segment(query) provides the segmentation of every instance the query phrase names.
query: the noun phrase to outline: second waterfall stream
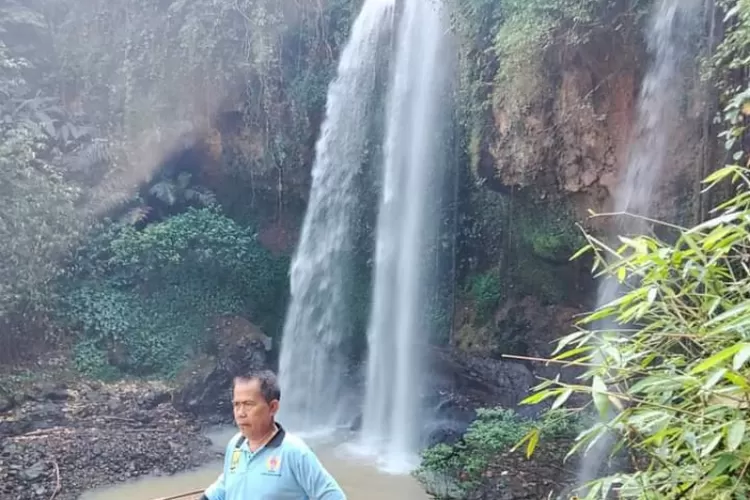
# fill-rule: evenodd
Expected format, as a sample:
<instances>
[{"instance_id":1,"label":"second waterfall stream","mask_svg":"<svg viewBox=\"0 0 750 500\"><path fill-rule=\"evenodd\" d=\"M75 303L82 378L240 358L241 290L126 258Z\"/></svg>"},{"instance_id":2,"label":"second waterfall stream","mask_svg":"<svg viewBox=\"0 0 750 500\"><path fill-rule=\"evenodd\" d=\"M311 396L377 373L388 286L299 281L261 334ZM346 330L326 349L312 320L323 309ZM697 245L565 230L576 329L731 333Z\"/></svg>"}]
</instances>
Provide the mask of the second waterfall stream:
<instances>
[{"instance_id":1,"label":"second waterfall stream","mask_svg":"<svg viewBox=\"0 0 750 500\"><path fill-rule=\"evenodd\" d=\"M441 134L450 115L447 92L450 72L446 51L448 44L440 3L428 0L366 0L355 22L339 62L337 75L328 90L326 115L316 147L311 193L298 247L291 268L291 299L284 328L279 368L284 400L284 420L301 433L330 433L352 419L352 406L363 405L360 449L377 457L392 471L409 471L414 465L420 445L423 414L421 398L425 370L420 345L427 342L430 327L426 313L425 295L436 280L434 268L427 266L439 217L439 201L445 166L441 149ZM353 215L358 198L355 179L365 162L366 143L382 144L382 163L377 165L380 183L365 379L364 400L348 397L353 391L347 385L347 341L353 333L347 284L360 278L352 273L354 221ZM382 67L382 53L390 56L385 93L378 91L376 83ZM372 127L379 94L386 96L384 124ZM381 130L382 137L366 137L371 129Z\"/></svg>"}]
</instances>

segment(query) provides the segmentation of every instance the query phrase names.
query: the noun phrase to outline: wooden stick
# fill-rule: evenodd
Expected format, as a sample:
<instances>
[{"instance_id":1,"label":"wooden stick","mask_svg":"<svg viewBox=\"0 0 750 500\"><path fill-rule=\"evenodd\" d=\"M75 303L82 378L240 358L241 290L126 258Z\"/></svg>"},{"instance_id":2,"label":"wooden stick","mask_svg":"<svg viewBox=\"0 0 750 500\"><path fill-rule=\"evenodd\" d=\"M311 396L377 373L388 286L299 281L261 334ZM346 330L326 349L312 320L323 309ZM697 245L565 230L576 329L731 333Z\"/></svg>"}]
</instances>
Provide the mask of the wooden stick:
<instances>
[{"instance_id":1,"label":"wooden stick","mask_svg":"<svg viewBox=\"0 0 750 500\"><path fill-rule=\"evenodd\" d=\"M57 461L53 461L54 469L55 469L56 481L56 486L50 498L50 500L54 500L54 499L57 495L61 489L61 481L59 467Z\"/></svg>"},{"instance_id":2,"label":"wooden stick","mask_svg":"<svg viewBox=\"0 0 750 500\"><path fill-rule=\"evenodd\" d=\"M206 490L204 489L198 489L200 490L196 490L187 492L172 496L158 498L153 500L176 500L189 496L194 496L202 493Z\"/></svg>"}]
</instances>

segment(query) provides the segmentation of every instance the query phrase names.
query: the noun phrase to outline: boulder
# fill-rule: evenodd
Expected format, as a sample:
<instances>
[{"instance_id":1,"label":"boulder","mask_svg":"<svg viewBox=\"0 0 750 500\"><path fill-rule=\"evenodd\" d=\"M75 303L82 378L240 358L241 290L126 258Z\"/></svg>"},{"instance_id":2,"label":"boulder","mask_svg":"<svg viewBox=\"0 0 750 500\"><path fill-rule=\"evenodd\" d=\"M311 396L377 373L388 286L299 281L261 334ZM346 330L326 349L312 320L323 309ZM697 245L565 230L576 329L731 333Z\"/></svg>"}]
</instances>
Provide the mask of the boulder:
<instances>
[{"instance_id":1,"label":"boulder","mask_svg":"<svg viewBox=\"0 0 750 500\"><path fill-rule=\"evenodd\" d=\"M529 389L537 383L534 376L525 364L467 354L455 349L434 348L432 357L433 389L443 396L443 406L446 396L452 403L449 408L475 409L480 407L499 406L506 408L516 408L519 402L527 396Z\"/></svg>"},{"instance_id":2,"label":"boulder","mask_svg":"<svg viewBox=\"0 0 750 500\"><path fill-rule=\"evenodd\" d=\"M44 383L37 384L34 389L34 393L31 395L34 400L39 401L56 401L60 402L68 400L70 396L70 394L66 385L62 383L48 382L42 382Z\"/></svg>"},{"instance_id":3,"label":"boulder","mask_svg":"<svg viewBox=\"0 0 750 500\"><path fill-rule=\"evenodd\" d=\"M170 393L165 390L152 390L143 394L138 397L138 403L140 407L145 410L152 410L161 404L170 401Z\"/></svg>"},{"instance_id":4,"label":"boulder","mask_svg":"<svg viewBox=\"0 0 750 500\"><path fill-rule=\"evenodd\" d=\"M232 376L251 370L268 368L268 354L272 346L271 339L257 327L242 317L223 316L215 320L212 327L213 333L213 354L204 356L178 377L178 387L172 394L173 405L179 410L196 416L209 417L218 417L222 420L232 417L230 393Z\"/></svg>"}]
</instances>

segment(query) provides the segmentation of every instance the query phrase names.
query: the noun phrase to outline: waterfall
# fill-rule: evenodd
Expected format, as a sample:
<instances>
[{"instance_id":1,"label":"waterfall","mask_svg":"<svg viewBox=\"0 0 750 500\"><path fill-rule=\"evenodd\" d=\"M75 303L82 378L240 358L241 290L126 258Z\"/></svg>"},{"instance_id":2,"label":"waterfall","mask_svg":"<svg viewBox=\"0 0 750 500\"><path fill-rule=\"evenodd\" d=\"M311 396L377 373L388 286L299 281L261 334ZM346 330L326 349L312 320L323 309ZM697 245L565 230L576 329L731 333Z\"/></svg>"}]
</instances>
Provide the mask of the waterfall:
<instances>
[{"instance_id":1,"label":"waterfall","mask_svg":"<svg viewBox=\"0 0 750 500\"><path fill-rule=\"evenodd\" d=\"M347 361L343 353L344 346L351 333L351 323L348 316L349 303L345 285L348 280L356 279L350 271L352 261L353 217L358 201L355 180L362 163L376 87L378 53L382 50L389 50L388 35L392 28L395 0L366 0L354 24L348 41L340 58L336 77L328 89L326 114L316 146L310 197L298 245L290 270L291 296L283 332L279 364L279 377L284 401L281 417L290 428L307 432L328 429L338 424L343 403Z\"/></svg>"},{"instance_id":2,"label":"waterfall","mask_svg":"<svg viewBox=\"0 0 750 500\"><path fill-rule=\"evenodd\" d=\"M413 468L420 443L422 376L421 343L426 343L428 325L425 316L425 299L433 279L428 271L430 236L437 226L438 188L442 180L439 134L447 117L441 114L445 107L441 105L448 71L445 56L444 32L439 2L427 0L407 0L403 5L396 34L397 48L387 104L384 159L376 238L374 281L370 323L368 329L368 352L365 400L361 441L365 449L377 455L395 473Z\"/></svg>"},{"instance_id":3,"label":"waterfall","mask_svg":"<svg viewBox=\"0 0 750 500\"><path fill-rule=\"evenodd\" d=\"M669 152L670 143L674 130L679 124L679 110L684 88L681 69L690 54L691 38L699 35L702 17L701 0L660 0L655 6L648 28L647 38L648 48L652 60L642 83L639 97L635 127L623 180L618 187L614 202L616 211L648 217L653 205L655 188L659 185ZM612 436L605 436L582 459L579 475L579 485L593 480L605 463L612 444ZM600 283L597 295L597 309L616 299L621 292L619 282L614 279L605 279ZM648 225L642 218L625 217L617 221L616 234L644 234L648 229ZM596 326L601 330L615 330L617 326L609 321Z\"/></svg>"}]
</instances>

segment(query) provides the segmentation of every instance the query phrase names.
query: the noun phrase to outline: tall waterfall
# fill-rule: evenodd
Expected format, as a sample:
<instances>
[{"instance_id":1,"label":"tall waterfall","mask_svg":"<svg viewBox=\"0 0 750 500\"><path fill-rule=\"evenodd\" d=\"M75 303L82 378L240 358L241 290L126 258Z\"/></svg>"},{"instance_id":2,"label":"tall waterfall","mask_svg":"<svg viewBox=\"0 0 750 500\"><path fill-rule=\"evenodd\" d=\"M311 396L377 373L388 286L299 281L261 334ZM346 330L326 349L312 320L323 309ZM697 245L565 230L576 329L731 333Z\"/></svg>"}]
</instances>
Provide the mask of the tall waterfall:
<instances>
[{"instance_id":1,"label":"tall waterfall","mask_svg":"<svg viewBox=\"0 0 750 500\"><path fill-rule=\"evenodd\" d=\"M442 177L439 138L441 128L448 117L441 114L445 107L441 104L448 71L444 50L444 33L439 2L427 0L406 0L403 6L396 35L397 51L388 95L382 188L377 226L373 298L369 328L366 391L361 441L365 448L376 454L393 470L404 471L412 467L420 444L422 375L420 344L426 342L425 300L431 280L427 268L430 237L437 223L438 189Z\"/></svg>"},{"instance_id":2,"label":"tall waterfall","mask_svg":"<svg viewBox=\"0 0 750 500\"><path fill-rule=\"evenodd\" d=\"M647 36L648 47L652 61L644 78L640 92L634 133L624 177L615 194L615 211L647 217L652 208L655 187L659 184L668 155L673 132L679 123L679 109L684 87L682 80L682 66L689 55L690 39L699 35L702 17L702 0L660 0L656 5L649 24ZM599 441L583 458L579 475L579 483L585 483L597 477L600 468L605 462L611 447L611 436ZM600 283L597 298L597 307L601 307L616 299L621 292L619 282L614 279L606 279ZM616 234L642 234L648 229L645 220L627 216L617 221ZM600 329L616 329L617 325L609 322L596 327Z\"/></svg>"},{"instance_id":3,"label":"tall waterfall","mask_svg":"<svg viewBox=\"0 0 750 500\"><path fill-rule=\"evenodd\" d=\"M282 419L292 428L304 431L320 430L336 425L342 404L346 363L342 351L351 329L348 313L349 306L345 285L347 280L357 279L350 272L352 257L352 216L358 203L355 180L362 163L378 70L378 55L381 50L389 50L388 35L392 29L395 0L366 0L341 55L335 79L328 89L326 114L316 149L310 198L297 249L291 265L291 297L284 327L280 356L279 377L284 399Z\"/></svg>"}]
</instances>

